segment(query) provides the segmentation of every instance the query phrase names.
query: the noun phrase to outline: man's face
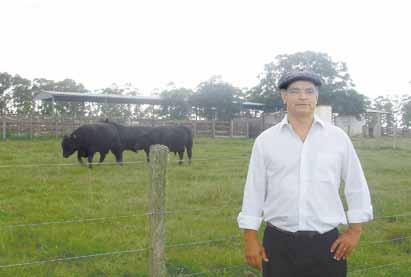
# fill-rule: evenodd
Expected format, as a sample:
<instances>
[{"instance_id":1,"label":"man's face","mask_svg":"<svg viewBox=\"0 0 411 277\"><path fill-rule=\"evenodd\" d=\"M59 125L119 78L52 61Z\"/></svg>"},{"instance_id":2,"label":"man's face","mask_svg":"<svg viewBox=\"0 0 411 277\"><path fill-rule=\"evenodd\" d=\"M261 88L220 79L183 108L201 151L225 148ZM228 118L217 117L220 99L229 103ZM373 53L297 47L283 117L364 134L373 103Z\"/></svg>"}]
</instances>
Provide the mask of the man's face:
<instances>
[{"instance_id":1,"label":"man's face","mask_svg":"<svg viewBox=\"0 0 411 277\"><path fill-rule=\"evenodd\" d=\"M318 90L316 86L312 83L308 81L296 81L291 83L286 90L282 90L281 93L282 98L287 107L287 111L290 115L295 116L305 116L314 114L318 99Z\"/></svg>"}]
</instances>

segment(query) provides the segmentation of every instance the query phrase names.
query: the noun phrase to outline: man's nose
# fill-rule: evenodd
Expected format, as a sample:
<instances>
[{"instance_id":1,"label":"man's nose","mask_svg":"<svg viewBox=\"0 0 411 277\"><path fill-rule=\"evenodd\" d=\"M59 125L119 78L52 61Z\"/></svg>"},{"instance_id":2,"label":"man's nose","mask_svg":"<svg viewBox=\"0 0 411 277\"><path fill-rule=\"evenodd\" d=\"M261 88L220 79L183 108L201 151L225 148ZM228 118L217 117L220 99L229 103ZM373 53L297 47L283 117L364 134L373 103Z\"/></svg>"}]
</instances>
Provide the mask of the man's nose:
<instances>
[{"instance_id":1,"label":"man's nose","mask_svg":"<svg viewBox=\"0 0 411 277\"><path fill-rule=\"evenodd\" d=\"M299 95L299 99L307 99L309 94L310 93L308 93L303 90L297 95Z\"/></svg>"}]
</instances>

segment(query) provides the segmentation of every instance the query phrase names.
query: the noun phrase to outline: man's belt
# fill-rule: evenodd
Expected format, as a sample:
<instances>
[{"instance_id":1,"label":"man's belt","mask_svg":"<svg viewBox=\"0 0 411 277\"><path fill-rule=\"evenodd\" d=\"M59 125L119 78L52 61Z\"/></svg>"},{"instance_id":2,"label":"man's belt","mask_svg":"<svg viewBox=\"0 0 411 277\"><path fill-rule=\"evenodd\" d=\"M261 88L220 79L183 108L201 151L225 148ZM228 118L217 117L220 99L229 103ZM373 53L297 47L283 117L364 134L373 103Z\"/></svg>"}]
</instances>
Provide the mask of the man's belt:
<instances>
[{"instance_id":1,"label":"man's belt","mask_svg":"<svg viewBox=\"0 0 411 277\"><path fill-rule=\"evenodd\" d=\"M317 231L299 231L293 232L284 230L277 227L268 222L267 223L267 227L274 230L297 238L297 237L304 238L313 238L319 235L321 235L321 233Z\"/></svg>"}]
</instances>

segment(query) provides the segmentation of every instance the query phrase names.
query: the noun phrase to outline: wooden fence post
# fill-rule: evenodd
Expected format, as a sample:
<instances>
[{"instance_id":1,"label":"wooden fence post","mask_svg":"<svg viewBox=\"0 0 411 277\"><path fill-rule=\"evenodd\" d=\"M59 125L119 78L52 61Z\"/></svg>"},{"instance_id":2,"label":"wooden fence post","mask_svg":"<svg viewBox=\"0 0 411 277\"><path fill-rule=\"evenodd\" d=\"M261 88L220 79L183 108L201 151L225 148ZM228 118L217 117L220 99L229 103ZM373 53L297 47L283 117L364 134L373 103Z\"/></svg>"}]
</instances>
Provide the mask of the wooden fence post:
<instances>
[{"instance_id":1,"label":"wooden fence post","mask_svg":"<svg viewBox=\"0 0 411 277\"><path fill-rule=\"evenodd\" d=\"M7 136L7 124L6 117L3 117L2 120L2 136L3 140L6 140Z\"/></svg>"},{"instance_id":2,"label":"wooden fence post","mask_svg":"<svg viewBox=\"0 0 411 277\"><path fill-rule=\"evenodd\" d=\"M194 121L192 127L193 125L193 136L196 137L197 137L197 123L198 122Z\"/></svg>"},{"instance_id":3,"label":"wooden fence post","mask_svg":"<svg viewBox=\"0 0 411 277\"><path fill-rule=\"evenodd\" d=\"M212 138L215 138L216 134L216 129L215 131L216 123L214 119L212 121Z\"/></svg>"},{"instance_id":4,"label":"wooden fence post","mask_svg":"<svg viewBox=\"0 0 411 277\"><path fill-rule=\"evenodd\" d=\"M31 141L33 138L33 117L34 116L30 115L30 134L29 134Z\"/></svg>"},{"instance_id":5,"label":"wooden fence post","mask_svg":"<svg viewBox=\"0 0 411 277\"><path fill-rule=\"evenodd\" d=\"M230 138L232 138L234 134L234 131L233 128L234 130L233 125L233 121L231 118L230 123Z\"/></svg>"},{"instance_id":6,"label":"wooden fence post","mask_svg":"<svg viewBox=\"0 0 411 277\"><path fill-rule=\"evenodd\" d=\"M57 127L58 129L57 116L54 117L55 123L54 129L55 137L58 138L57 132L58 134L58 130Z\"/></svg>"},{"instance_id":7,"label":"wooden fence post","mask_svg":"<svg viewBox=\"0 0 411 277\"><path fill-rule=\"evenodd\" d=\"M249 138L249 120L247 120L246 123L246 137Z\"/></svg>"},{"instance_id":8,"label":"wooden fence post","mask_svg":"<svg viewBox=\"0 0 411 277\"><path fill-rule=\"evenodd\" d=\"M149 276L154 277L165 277L167 273L165 261L165 202L165 194L166 178L168 153L169 151L167 147L162 145L154 145L150 147L150 177L149 200L149 212L151 213L150 226L149 255Z\"/></svg>"},{"instance_id":9,"label":"wooden fence post","mask_svg":"<svg viewBox=\"0 0 411 277\"><path fill-rule=\"evenodd\" d=\"M396 149L397 147L397 133L396 126L394 126L393 131L393 149Z\"/></svg>"}]
</instances>

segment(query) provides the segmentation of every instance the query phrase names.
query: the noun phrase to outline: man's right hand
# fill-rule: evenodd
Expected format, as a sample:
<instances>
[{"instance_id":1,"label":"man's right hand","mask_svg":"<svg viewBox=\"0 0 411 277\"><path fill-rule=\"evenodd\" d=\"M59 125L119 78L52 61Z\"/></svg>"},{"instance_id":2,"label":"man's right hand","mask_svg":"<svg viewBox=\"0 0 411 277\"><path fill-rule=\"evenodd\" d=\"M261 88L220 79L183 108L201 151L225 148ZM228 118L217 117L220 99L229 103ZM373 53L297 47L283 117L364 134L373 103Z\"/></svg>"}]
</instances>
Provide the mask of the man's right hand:
<instances>
[{"instance_id":1,"label":"man's right hand","mask_svg":"<svg viewBox=\"0 0 411 277\"><path fill-rule=\"evenodd\" d=\"M268 262L268 259L264 248L260 243L257 238L257 231L253 230L247 230L249 229L245 230L244 229L245 251L245 257L249 265L254 267L258 269L262 272L262 261Z\"/></svg>"}]
</instances>

